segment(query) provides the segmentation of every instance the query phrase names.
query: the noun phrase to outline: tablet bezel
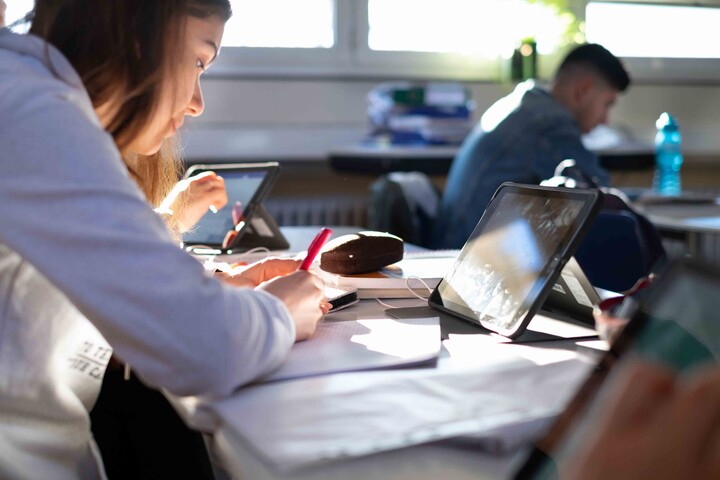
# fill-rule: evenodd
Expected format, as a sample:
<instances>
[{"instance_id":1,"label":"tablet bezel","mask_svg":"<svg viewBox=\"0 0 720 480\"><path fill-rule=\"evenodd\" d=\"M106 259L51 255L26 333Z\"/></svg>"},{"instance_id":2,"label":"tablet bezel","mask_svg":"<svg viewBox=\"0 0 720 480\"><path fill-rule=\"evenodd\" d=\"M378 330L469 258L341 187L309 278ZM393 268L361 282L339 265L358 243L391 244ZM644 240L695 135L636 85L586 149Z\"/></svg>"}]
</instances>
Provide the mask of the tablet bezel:
<instances>
[{"instance_id":1,"label":"tablet bezel","mask_svg":"<svg viewBox=\"0 0 720 480\"><path fill-rule=\"evenodd\" d=\"M506 328L479 318L468 309L442 298L441 291L447 282L444 277L430 295L428 302L430 306L451 314L508 338L516 338L522 335L533 316L542 306L562 269L574 252L590 226L592 220L600 209L602 204L602 192L596 189L572 189L561 187L548 187L505 182L498 188L470 238L474 239L488 224L502 197L513 193L529 195L544 198L559 198L582 201L583 205L579 213L573 229L565 240L549 258L523 303L526 312L513 327ZM469 248L470 240L468 240L458 256L458 261L462 261L465 248ZM456 263L450 271L455 271Z\"/></svg>"},{"instance_id":2,"label":"tablet bezel","mask_svg":"<svg viewBox=\"0 0 720 480\"><path fill-rule=\"evenodd\" d=\"M231 243L224 247L220 244L201 242L187 242L183 240L183 247L203 246L225 252L237 249L244 235L250 227L251 220L261 203L266 197L276 180L280 170L279 162L263 162L261 163L234 163L212 164L195 164L189 167L182 178L186 179L205 171L213 171L224 178L228 178L226 174L262 172L266 173L262 182L253 194L244 211L244 220L240 228L236 228L237 234ZM229 204L234 200L228 199Z\"/></svg>"}]
</instances>

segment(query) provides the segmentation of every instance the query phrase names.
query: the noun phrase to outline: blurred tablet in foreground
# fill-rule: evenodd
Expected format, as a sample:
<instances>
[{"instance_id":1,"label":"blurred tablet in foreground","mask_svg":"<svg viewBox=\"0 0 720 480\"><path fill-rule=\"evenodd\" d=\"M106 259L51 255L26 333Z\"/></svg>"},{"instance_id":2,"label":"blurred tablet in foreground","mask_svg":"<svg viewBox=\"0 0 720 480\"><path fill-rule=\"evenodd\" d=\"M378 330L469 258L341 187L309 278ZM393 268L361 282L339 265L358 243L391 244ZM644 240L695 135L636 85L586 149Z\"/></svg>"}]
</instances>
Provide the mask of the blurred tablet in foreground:
<instances>
[{"instance_id":1,"label":"blurred tablet in foreground","mask_svg":"<svg viewBox=\"0 0 720 480\"><path fill-rule=\"evenodd\" d=\"M676 371L694 369L705 364L717 364L720 357L720 323L717 319L717 313L720 309L720 272L689 260L677 260L653 283L647 289L631 319L564 411L543 437L538 440L522 466L515 474L515 479L555 479L571 459L574 448L587 436L588 430L593 428L588 415L599 390L613 367L626 358L637 358L663 364Z\"/></svg>"}]
</instances>

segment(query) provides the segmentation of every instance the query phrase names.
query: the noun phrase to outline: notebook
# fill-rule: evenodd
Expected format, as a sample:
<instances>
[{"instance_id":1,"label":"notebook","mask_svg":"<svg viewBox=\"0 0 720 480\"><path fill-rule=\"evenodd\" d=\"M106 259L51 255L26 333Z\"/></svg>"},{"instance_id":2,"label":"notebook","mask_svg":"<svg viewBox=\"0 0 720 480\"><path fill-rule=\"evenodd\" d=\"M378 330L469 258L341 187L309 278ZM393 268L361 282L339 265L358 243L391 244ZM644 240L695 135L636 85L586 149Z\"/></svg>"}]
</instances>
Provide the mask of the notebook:
<instances>
[{"instance_id":1,"label":"notebook","mask_svg":"<svg viewBox=\"0 0 720 480\"><path fill-rule=\"evenodd\" d=\"M388 309L386 314L399 318L441 315L445 336L450 330L459 333L478 333L478 326L485 331L497 333L510 340L521 341L549 340L582 336L595 336L595 331L586 323L569 327L566 334L558 330L556 321L543 316L528 329L528 325L547 298L601 205L602 193L595 189L573 189L504 183L497 191L470 237L455 260L453 266L438 284L429 298L428 308Z\"/></svg>"}]
</instances>

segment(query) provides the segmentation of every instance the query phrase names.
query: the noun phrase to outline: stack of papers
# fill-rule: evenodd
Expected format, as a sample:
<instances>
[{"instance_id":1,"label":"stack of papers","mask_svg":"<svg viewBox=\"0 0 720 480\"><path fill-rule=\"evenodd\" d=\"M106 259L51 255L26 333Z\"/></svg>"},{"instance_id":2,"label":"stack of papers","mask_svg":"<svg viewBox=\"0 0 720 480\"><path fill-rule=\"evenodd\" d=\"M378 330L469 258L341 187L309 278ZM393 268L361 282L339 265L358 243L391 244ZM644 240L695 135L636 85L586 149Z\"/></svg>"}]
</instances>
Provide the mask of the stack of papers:
<instances>
[{"instance_id":1,"label":"stack of papers","mask_svg":"<svg viewBox=\"0 0 720 480\"><path fill-rule=\"evenodd\" d=\"M561 411L593 364L581 358L577 352L536 347L492 344L485 335L471 335L445 341L449 355L441 358L437 368L396 369L317 376L291 381L266 383L245 388L232 397L211 405L213 416L219 423L219 434L229 442L240 442L236 448L250 447L271 467L280 471L291 471L314 464L390 450L454 437L494 451L506 451L531 440L548 420Z\"/></svg>"}]
</instances>

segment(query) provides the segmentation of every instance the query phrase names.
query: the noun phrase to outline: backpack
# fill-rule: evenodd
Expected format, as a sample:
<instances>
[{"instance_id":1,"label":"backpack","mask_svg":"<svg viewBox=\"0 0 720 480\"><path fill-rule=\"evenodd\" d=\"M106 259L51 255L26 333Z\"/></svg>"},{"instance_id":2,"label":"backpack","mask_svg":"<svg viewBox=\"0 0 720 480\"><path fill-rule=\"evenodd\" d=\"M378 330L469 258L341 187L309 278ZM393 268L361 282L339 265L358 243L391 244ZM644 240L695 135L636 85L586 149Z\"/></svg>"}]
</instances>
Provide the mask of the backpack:
<instances>
[{"instance_id":1,"label":"backpack","mask_svg":"<svg viewBox=\"0 0 720 480\"><path fill-rule=\"evenodd\" d=\"M400 237L406 242L425 247L430 246L434 221L439 206L440 192L432 183L427 175L420 172L394 172L384 175L370 185L370 204L368 212L368 226L370 230L387 232Z\"/></svg>"}]
</instances>

